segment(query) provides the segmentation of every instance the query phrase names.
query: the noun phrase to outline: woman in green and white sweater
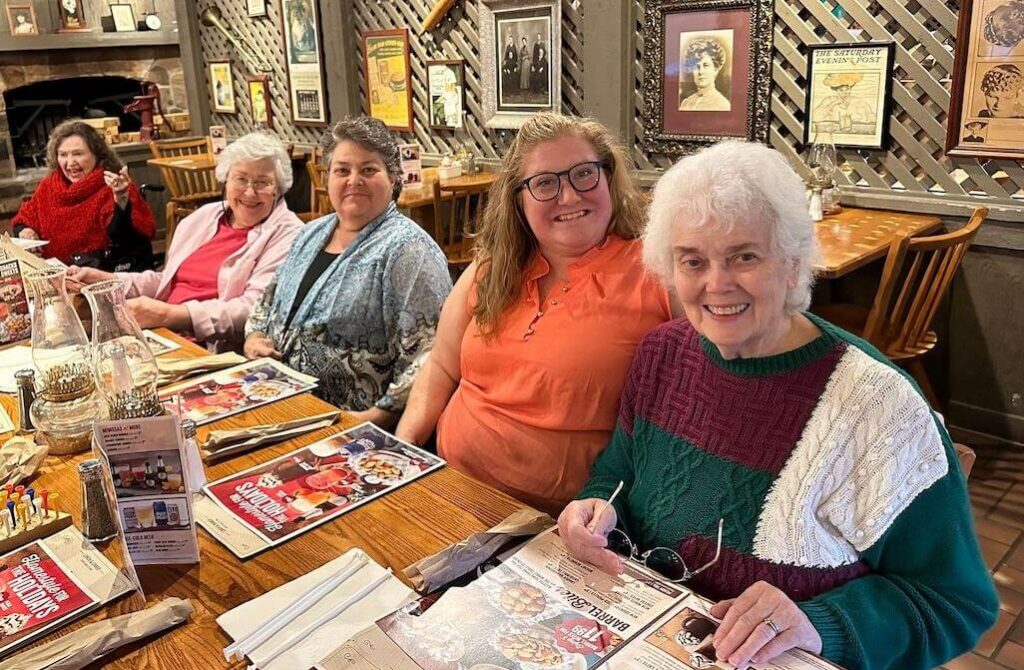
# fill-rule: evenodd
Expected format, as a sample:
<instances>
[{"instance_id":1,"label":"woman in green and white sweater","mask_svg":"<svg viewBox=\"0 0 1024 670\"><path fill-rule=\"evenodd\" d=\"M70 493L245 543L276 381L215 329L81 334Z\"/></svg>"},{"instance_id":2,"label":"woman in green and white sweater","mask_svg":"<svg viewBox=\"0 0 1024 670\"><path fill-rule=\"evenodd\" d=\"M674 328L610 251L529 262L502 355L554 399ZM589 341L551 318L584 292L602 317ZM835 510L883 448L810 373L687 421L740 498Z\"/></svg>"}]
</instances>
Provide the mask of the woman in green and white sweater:
<instances>
[{"instance_id":1,"label":"woman in green and white sweater","mask_svg":"<svg viewBox=\"0 0 1024 670\"><path fill-rule=\"evenodd\" d=\"M645 263L677 292L687 316L653 330L638 346L624 393L618 425L610 445L596 461L590 482L559 517L560 532L575 555L617 572L621 560L607 548L607 535L616 524L641 549L670 547L692 568L715 557L719 519L725 519L720 559L689 582L696 591L719 601L711 614L724 620L713 640L719 658L740 667L765 662L791 647L806 649L853 670L928 670L970 649L995 620L999 603L975 537L966 489L948 433L932 413L913 381L868 343L808 313L816 245L800 179L777 152L761 145L727 141L683 160L666 173L656 187L644 243ZM621 479L626 487L610 509L598 514Z\"/></svg>"}]
</instances>

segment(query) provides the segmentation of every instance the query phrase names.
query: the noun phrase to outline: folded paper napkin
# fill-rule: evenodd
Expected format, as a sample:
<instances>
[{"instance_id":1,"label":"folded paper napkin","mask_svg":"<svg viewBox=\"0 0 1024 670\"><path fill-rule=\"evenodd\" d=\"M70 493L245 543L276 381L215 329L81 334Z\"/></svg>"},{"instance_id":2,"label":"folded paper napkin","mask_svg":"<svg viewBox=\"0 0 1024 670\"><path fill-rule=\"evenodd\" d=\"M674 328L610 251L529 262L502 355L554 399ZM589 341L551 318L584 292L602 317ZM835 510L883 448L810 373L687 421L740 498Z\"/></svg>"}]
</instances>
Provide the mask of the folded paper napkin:
<instances>
[{"instance_id":1,"label":"folded paper napkin","mask_svg":"<svg viewBox=\"0 0 1024 670\"><path fill-rule=\"evenodd\" d=\"M193 614L194 609L190 601L171 597L146 609L87 625L48 643L37 646L4 662L3 670L76 670L92 663L120 647L184 622Z\"/></svg>"},{"instance_id":2,"label":"folded paper napkin","mask_svg":"<svg viewBox=\"0 0 1024 670\"><path fill-rule=\"evenodd\" d=\"M164 386L176 382L193 375L215 371L235 366L246 362L245 357L233 352L228 352L220 354L184 359L168 359L158 358L157 363L159 372L158 381L158 386Z\"/></svg>"},{"instance_id":3,"label":"folded paper napkin","mask_svg":"<svg viewBox=\"0 0 1024 670\"><path fill-rule=\"evenodd\" d=\"M340 415L339 409L332 411L279 423L257 425L245 428L228 430L214 430L210 432L206 441L203 445L203 460L216 459L246 451L263 445L283 441L302 434L330 426L335 423Z\"/></svg>"},{"instance_id":4,"label":"folded paper napkin","mask_svg":"<svg viewBox=\"0 0 1024 670\"><path fill-rule=\"evenodd\" d=\"M15 436L6 441L0 448L0 487L10 484L15 486L35 475L48 453L48 447L44 445L39 445L29 436Z\"/></svg>"}]
</instances>

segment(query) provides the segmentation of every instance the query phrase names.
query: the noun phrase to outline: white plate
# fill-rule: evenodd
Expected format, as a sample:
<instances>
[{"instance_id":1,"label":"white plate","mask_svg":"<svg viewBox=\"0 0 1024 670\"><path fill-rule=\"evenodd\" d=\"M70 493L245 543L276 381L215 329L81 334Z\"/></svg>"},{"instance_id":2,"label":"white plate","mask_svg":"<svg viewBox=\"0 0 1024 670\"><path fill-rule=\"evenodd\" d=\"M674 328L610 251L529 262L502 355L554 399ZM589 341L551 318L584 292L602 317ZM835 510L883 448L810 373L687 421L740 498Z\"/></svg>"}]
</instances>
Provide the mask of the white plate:
<instances>
[{"instance_id":1,"label":"white plate","mask_svg":"<svg viewBox=\"0 0 1024 670\"><path fill-rule=\"evenodd\" d=\"M47 240L36 240L20 238L11 238L11 241L18 247L25 250L29 250L41 247L46 245L50 242Z\"/></svg>"}]
</instances>

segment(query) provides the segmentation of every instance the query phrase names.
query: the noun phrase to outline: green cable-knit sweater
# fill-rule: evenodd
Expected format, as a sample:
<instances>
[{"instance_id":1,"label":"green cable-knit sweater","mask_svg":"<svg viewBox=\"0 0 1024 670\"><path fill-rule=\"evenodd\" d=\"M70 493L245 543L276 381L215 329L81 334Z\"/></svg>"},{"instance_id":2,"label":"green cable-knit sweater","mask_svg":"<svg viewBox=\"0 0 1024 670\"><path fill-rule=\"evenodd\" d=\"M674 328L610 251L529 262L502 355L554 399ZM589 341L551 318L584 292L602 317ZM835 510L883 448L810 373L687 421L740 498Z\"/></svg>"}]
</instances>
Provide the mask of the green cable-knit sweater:
<instances>
[{"instance_id":1,"label":"green cable-knit sweater","mask_svg":"<svg viewBox=\"0 0 1024 670\"><path fill-rule=\"evenodd\" d=\"M734 597L759 580L784 590L805 612L823 640L823 656L852 670L928 670L970 649L995 620L999 603L975 536L965 485L950 439L909 378L866 342L809 314L823 334L805 346L774 357L726 360L683 319L656 328L639 344L624 391L619 420L612 442L596 461L591 479L578 498L607 498L622 479L626 487L615 503L623 528L641 547L674 546L692 568L702 565L714 555L718 518L726 519L721 559L690 586L714 599Z\"/></svg>"}]
</instances>

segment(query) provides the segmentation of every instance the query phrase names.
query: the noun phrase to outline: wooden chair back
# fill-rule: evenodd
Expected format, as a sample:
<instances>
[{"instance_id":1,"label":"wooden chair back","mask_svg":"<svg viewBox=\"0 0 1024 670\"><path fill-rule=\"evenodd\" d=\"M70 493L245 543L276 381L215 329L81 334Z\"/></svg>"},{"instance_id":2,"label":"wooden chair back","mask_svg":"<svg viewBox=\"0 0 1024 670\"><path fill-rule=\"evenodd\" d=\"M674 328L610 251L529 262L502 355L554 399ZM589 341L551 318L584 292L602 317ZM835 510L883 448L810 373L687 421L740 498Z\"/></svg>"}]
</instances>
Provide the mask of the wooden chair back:
<instances>
[{"instance_id":1,"label":"wooden chair back","mask_svg":"<svg viewBox=\"0 0 1024 670\"><path fill-rule=\"evenodd\" d=\"M971 243L988 213L988 208L976 208L965 227L951 233L933 236L914 238L899 236L890 245L879 288L866 322L863 337L876 346L889 357L895 360L919 356L935 346L935 335L930 329L934 318Z\"/></svg>"},{"instance_id":2,"label":"wooden chair back","mask_svg":"<svg viewBox=\"0 0 1024 670\"><path fill-rule=\"evenodd\" d=\"M308 174L310 178L311 187L310 202L312 219L331 213L332 206L329 199L327 189L327 170L322 161L322 149L318 146L314 146L312 154L306 164Z\"/></svg>"},{"instance_id":3,"label":"wooden chair back","mask_svg":"<svg viewBox=\"0 0 1024 670\"><path fill-rule=\"evenodd\" d=\"M220 188L216 181L213 170L190 171L177 169L161 168L161 172L168 189L171 198L181 200L201 194L220 193ZM155 158L213 155L212 144L209 137L181 140L163 140L150 142L151 152Z\"/></svg>"},{"instance_id":4,"label":"wooden chair back","mask_svg":"<svg viewBox=\"0 0 1024 670\"><path fill-rule=\"evenodd\" d=\"M472 235L476 230L477 218L485 209L489 185L452 185L442 186L439 180L434 180L432 184L433 192L434 230L433 235L436 242L445 253L450 264L468 264L472 259Z\"/></svg>"}]
</instances>

